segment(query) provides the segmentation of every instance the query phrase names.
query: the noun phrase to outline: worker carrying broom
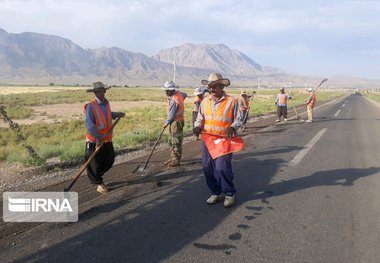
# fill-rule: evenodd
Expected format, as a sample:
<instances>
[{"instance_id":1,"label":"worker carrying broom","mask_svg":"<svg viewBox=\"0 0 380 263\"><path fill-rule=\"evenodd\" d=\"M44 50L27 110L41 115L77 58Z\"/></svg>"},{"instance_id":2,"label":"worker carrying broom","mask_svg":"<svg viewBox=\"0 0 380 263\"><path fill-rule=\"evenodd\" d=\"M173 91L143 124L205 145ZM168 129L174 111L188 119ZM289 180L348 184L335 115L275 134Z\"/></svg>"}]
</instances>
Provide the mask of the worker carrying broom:
<instances>
[{"instance_id":1,"label":"worker carrying broom","mask_svg":"<svg viewBox=\"0 0 380 263\"><path fill-rule=\"evenodd\" d=\"M307 105L307 112L308 118L306 122L309 123L311 123L313 120L313 108L315 104L316 100L316 96L315 93L312 88L310 88L308 89L309 93L309 96L305 101L304 103Z\"/></svg>"},{"instance_id":2,"label":"worker carrying broom","mask_svg":"<svg viewBox=\"0 0 380 263\"><path fill-rule=\"evenodd\" d=\"M184 107L185 109L184 101L187 97L187 93L181 92L176 89L180 88L172 81L167 81L162 88L166 93L168 101L167 108L167 118L162 128L169 126L169 144L171 147L171 155L170 159L163 163L169 167L175 167L180 165L180 163L182 152L183 133L184 121Z\"/></svg>"},{"instance_id":3,"label":"worker carrying broom","mask_svg":"<svg viewBox=\"0 0 380 263\"><path fill-rule=\"evenodd\" d=\"M106 90L110 89L110 87L106 87L102 82L95 82L92 89L88 89L87 92L92 92L96 95L93 101L84 105L84 111L86 115L86 141L85 158L87 161L98 146L102 145L99 151L86 168L88 177L92 183L97 185L96 191L102 194L109 192L109 190L103 182L103 176L113 165L115 158L115 154L112 142L112 131L108 132L112 127L112 119L119 117L124 117L126 113L120 112L111 112L110 103L105 97Z\"/></svg>"},{"instance_id":4,"label":"worker carrying broom","mask_svg":"<svg viewBox=\"0 0 380 263\"><path fill-rule=\"evenodd\" d=\"M239 113L239 109L238 100L233 97L226 94L224 87L230 86L230 81L217 73L212 73L207 80L202 80L201 83L208 86L211 96L203 100L199 109L193 132L196 136L202 133L202 143L201 147L202 153L202 163L207 185L212 195L205 201L209 204L214 204L223 199L222 192L225 196L224 201L224 207L231 207L234 203L236 190L233 183L234 175L232 169L232 151L226 154L214 156L214 159L210 147L223 139L227 137L231 138L236 136L236 131L241 125L241 119ZM206 137L211 136L217 139L207 144Z\"/></svg>"}]
</instances>

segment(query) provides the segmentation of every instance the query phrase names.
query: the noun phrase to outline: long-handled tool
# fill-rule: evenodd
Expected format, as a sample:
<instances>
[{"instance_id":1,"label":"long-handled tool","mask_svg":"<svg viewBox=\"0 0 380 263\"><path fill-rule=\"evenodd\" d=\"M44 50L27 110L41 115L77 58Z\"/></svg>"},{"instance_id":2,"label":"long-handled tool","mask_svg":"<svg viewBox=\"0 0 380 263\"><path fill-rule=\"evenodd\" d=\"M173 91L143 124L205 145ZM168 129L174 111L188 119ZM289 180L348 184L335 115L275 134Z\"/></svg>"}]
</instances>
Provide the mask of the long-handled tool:
<instances>
[{"instance_id":1,"label":"long-handled tool","mask_svg":"<svg viewBox=\"0 0 380 263\"><path fill-rule=\"evenodd\" d=\"M144 171L146 168L148 163L149 163L151 156L152 156L155 149L161 138L166 127L167 126L163 127L154 145L150 154L145 163L141 168L139 164L135 169L134 169L132 173L134 174L141 175L145 175Z\"/></svg>"},{"instance_id":2,"label":"long-handled tool","mask_svg":"<svg viewBox=\"0 0 380 263\"><path fill-rule=\"evenodd\" d=\"M305 121L302 119L301 118L293 105L291 105L291 106L294 111L296 115L297 119L299 119L301 123Z\"/></svg>"},{"instance_id":3,"label":"long-handled tool","mask_svg":"<svg viewBox=\"0 0 380 263\"><path fill-rule=\"evenodd\" d=\"M91 155L88 159L82 166L68 187L63 190L64 192L68 192L79 178L80 176L90 163L91 162L102 147L103 146L103 142L102 141L99 145ZM118 117L115 121L110 129L107 133L106 136L110 134L115 126L121 118L122 117Z\"/></svg>"},{"instance_id":4,"label":"long-handled tool","mask_svg":"<svg viewBox=\"0 0 380 263\"><path fill-rule=\"evenodd\" d=\"M323 79L319 85L318 85L314 91L314 93L316 93L323 83L327 81L329 79L326 78L324 79Z\"/></svg>"}]
</instances>

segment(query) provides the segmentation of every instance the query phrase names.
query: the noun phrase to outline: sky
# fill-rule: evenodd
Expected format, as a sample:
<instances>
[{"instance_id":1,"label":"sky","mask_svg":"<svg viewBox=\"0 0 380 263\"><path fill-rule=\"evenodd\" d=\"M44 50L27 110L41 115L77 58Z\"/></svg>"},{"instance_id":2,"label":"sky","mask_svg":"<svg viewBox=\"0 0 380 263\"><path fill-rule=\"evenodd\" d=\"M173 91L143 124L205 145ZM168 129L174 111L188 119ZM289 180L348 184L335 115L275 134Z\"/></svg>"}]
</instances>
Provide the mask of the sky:
<instances>
[{"instance_id":1,"label":"sky","mask_svg":"<svg viewBox=\"0 0 380 263\"><path fill-rule=\"evenodd\" d=\"M159 50L179 46L185 43L202 44L211 44L222 43L233 49L238 50L263 66L277 67L288 72L310 76L327 76L342 75L376 79L380 79L380 1L374 0L328 0L311 1L307 0L279 0L275 1L257 0L147 0L143 1L101 0L0 0L0 28L10 33L33 32L56 35L69 39L84 48L119 47L129 51L142 53L148 56L154 56Z\"/></svg>"}]
</instances>

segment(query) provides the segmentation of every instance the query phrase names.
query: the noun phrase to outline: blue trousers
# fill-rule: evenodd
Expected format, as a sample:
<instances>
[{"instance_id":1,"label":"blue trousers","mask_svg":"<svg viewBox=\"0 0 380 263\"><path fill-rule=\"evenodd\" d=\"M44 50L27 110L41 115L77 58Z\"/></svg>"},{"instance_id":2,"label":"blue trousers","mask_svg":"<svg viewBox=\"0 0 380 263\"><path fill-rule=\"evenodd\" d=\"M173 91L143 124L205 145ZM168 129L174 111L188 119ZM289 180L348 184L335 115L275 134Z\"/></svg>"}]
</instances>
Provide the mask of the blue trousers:
<instances>
[{"instance_id":1,"label":"blue trousers","mask_svg":"<svg viewBox=\"0 0 380 263\"><path fill-rule=\"evenodd\" d=\"M212 158L204 142L203 141L201 146L202 152L202 161L203 169L208 187L213 195L219 195L223 192L225 195L230 196L234 195L236 192L233 182L234 175L232 171L232 153L213 159Z\"/></svg>"}]
</instances>

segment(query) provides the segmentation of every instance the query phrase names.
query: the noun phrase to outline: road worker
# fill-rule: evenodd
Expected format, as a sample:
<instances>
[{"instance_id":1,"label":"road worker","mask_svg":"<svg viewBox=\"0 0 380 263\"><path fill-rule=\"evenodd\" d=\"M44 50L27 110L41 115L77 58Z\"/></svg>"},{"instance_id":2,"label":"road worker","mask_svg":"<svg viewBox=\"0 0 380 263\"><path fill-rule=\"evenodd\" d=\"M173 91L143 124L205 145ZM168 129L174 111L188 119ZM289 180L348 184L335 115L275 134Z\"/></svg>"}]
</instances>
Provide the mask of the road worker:
<instances>
[{"instance_id":1,"label":"road worker","mask_svg":"<svg viewBox=\"0 0 380 263\"><path fill-rule=\"evenodd\" d=\"M316 100L315 92L314 92L312 88L310 88L308 89L309 93L309 97L305 100L305 104L307 105L307 112L308 118L306 122L309 123L311 123L313 120L313 108L315 104Z\"/></svg>"},{"instance_id":2,"label":"road worker","mask_svg":"<svg viewBox=\"0 0 380 263\"><path fill-rule=\"evenodd\" d=\"M251 96L248 96L245 90L242 90L239 99L239 109L240 117L242 121L242 128L240 129L244 130L246 122L247 122L248 118L248 114L249 100Z\"/></svg>"},{"instance_id":3,"label":"road worker","mask_svg":"<svg viewBox=\"0 0 380 263\"><path fill-rule=\"evenodd\" d=\"M277 106L277 118L276 122L280 122L282 115L284 118L285 123L287 120L287 102L290 97L286 92L285 94L285 88L283 87L280 88L280 93L278 94L276 98L275 103Z\"/></svg>"},{"instance_id":4,"label":"road worker","mask_svg":"<svg viewBox=\"0 0 380 263\"><path fill-rule=\"evenodd\" d=\"M192 121L193 127L194 129L194 124L197 117L200 105L204 98L205 92L208 91L206 88L202 87L197 87L194 92L194 96L195 95L193 103L194 103L193 108L192 117ZM198 137L197 138L198 140Z\"/></svg>"},{"instance_id":5,"label":"road worker","mask_svg":"<svg viewBox=\"0 0 380 263\"><path fill-rule=\"evenodd\" d=\"M184 121L184 107L185 109L184 101L188 94L177 90L179 87L175 85L174 81L167 81L162 88L166 93L168 101L167 108L167 118L162 128L169 126L169 144L171 147L171 155L170 159L163 163L169 167L175 167L180 165L180 163L182 152L183 133Z\"/></svg>"},{"instance_id":6,"label":"road worker","mask_svg":"<svg viewBox=\"0 0 380 263\"><path fill-rule=\"evenodd\" d=\"M113 165L115 158L115 154L112 142L112 131L108 132L112 126L112 119L119 117L124 117L126 113L120 112L112 112L111 110L109 101L105 97L105 92L111 87L107 87L101 82L95 82L92 89L88 89L87 92L93 92L95 96L93 101L84 105L84 111L86 115L86 141L85 158L87 161L98 146L102 145L99 151L86 168L88 177L92 183L97 185L96 191L102 194L109 192L109 190L103 182L103 176Z\"/></svg>"},{"instance_id":7,"label":"road worker","mask_svg":"<svg viewBox=\"0 0 380 263\"><path fill-rule=\"evenodd\" d=\"M212 73L207 80L202 80L201 83L207 85L211 95L202 101L194 126L193 133L197 136L203 132L220 136L234 137L238 128L242 125L239 110L238 100L233 97L226 94L224 87L230 86L230 81L217 73ZM205 201L211 205L223 200L222 192L225 195L224 202L225 207L233 206L235 199L236 190L233 183L234 175L232 169L232 153L226 154L214 159L213 160L206 145L202 140L201 151L202 149L202 163L207 185L212 195Z\"/></svg>"}]
</instances>

